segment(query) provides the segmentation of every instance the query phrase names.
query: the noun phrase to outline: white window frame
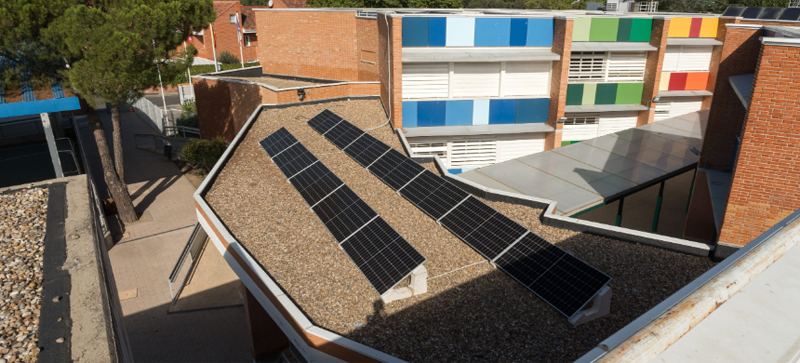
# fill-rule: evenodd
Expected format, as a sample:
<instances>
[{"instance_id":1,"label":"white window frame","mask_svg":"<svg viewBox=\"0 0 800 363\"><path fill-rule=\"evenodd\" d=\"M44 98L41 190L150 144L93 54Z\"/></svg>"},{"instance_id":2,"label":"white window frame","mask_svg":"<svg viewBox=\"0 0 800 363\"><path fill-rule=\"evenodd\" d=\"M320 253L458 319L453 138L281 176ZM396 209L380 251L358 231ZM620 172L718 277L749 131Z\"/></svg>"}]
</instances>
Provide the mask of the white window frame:
<instances>
[{"instance_id":1,"label":"white window frame","mask_svg":"<svg viewBox=\"0 0 800 363\"><path fill-rule=\"evenodd\" d=\"M229 19L229 20L231 24L235 24L236 22L236 14L230 14Z\"/></svg>"},{"instance_id":2,"label":"white window frame","mask_svg":"<svg viewBox=\"0 0 800 363\"><path fill-rule=\"evenodd\" d=\"M250 40L250 36L248 35L244 35L244 46L249 47L251 46Z\"/></svg>"},{"instance_id":3,"label":"white window frame","mask_svg":"<svg viewBox=\"0 0 800 363\"><path fill-rule=\"evenodd\" d=\"M570 56L570 64L568 76L568 82L573 83L589 83L622 82L628 81L639 82L643 82L645 76L647 52L572 52Z\"/></svg>"},{"instance_id":4,"label":"white window frame","mask_svg":"<svg viewBox=\"0 0 800 363\"><path fill-rule=\"evenodd\" d=\"M564 121L564 125L567 126L576 125L580 125L599 124L599 118L600 120L599 114L577 114L574 116L565 116L566 120Z\"/></svg>"},{"instance_id":5,"label":"white window frame","mask_svg":"<svg viewBox=\"0 0 800 363\"><path fill-rule=\"evenodd\" d=\"M711 60L701 68L690 68L686 67L686 63L681 61L684 54L684 49L687 48L707 47L713 50L712 46L702 46L680 45L668 45L668 50L678 49L678 56L675 69L668 69L662 67L662 72L709 72Z\"/></svg>"}]
</instances>

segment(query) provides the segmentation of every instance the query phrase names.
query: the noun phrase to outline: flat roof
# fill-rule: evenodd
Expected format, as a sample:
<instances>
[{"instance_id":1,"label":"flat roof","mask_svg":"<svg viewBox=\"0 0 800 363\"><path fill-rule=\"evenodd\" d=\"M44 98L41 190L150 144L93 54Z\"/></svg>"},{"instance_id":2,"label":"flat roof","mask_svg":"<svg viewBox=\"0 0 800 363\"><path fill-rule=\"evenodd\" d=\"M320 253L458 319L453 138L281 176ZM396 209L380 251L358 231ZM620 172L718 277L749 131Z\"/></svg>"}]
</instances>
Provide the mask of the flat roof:
<instances>
[{"instance_id":1,"label":"flat roof","mask_svg":"<svg viewBox=\"0 0 800 363\"><path fill-rule=\"evenodd\" d=\"M683 171L698 162L708 114L706 110L661 121L550 150L518 158L462 173L461 177L492 188L556 201L556 212L563 215L571 215L592 206L611 201L617 197Z\"/></svg>"},{"instance_id":2,"label":"flat roof","mask_svg":"<svg viewBox=\"0 0 800 363\"><path fill-rule=\"evenodd\" d=\"M296 305L313 324L356 342L408 361L463 361L472 360L515 361L572 361L592 349L598 342L624 326L714 265L710 260L652 247L542 225L539 217L543 210L515 204L487 201L490 206L614 278L611 315L574 328L562 315L509 276L496 269L485 259L304 123L326 108L402 152L401 143L389 125L379 100L359 100L312 103L264 109L236 143L203 198L227 229L289 297L280 302ZM281 127L285 127L428 260L428 293L385 304L282 173L271 161L258 142ZM434 172L439 172L432 164L423 164Z\"/></svg>"}]
</instances>

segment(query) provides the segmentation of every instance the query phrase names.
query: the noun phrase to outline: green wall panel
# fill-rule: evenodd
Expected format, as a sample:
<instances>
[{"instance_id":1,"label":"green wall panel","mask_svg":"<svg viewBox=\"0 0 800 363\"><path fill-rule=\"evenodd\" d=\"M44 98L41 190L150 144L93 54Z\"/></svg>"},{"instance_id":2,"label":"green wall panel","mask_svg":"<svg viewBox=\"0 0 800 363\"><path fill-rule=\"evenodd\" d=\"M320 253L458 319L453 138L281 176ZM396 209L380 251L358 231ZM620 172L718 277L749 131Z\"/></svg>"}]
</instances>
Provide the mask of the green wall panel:
<instances>
[{"instance_id":1,"label":"green wall panel","mask_svg":"<svg viewBox=\"0 0 800 363\"><path fill-rule=\"evenodd\" d=\"M619 24L619 18L592 18L590 37L589 41L608 41L613 42L617 40L617 35Z\"/></svg>"},{"instance_id":2,"label":"green wall panel","mask_svg":"<svg viewBox=\"0 0 800 363\"><path fill-rule=\"evenodd\" d=\"M633 19L629 18L620 18L619 25L616 42L629 42L631 34L632 22Z\"/></svg>"},{"instance_id":3,"label":"green wall panel","mask_svg":"<svg viewBox=\"0 0 800 363\"><path fill-rule=\"evenodd\" d=\"M640 104L642 100L643 83L622 83L618 84L616 96L615 104Z\"/></svg>"},{"instance_id":4,"label":"green wall panel","mask_svg":"<svg viewBox=\"0 0 800 363\"><path fill-rule=\"evenodd\" d=\"M632 22L630 36L630 41L641 42L649 42L650 40L652 29L652 19L632 19Z\"/></svg>"},{"instance_id":5,"label":"green wall panel","mask_svg":"<svg viewBox=\"0 0 800 363\"><path fill-rule=\"evenodd\" d=\"M584 88L582 100L582 105L593 105L595 100L596 95L596 91L597 83L588 83L584 84Z\"/></svg>"},{"instance_id":6,"label":"green wall panel","mask_svg":"<svg viewBox=\"0 0 800 363\"><path fill-rule=\"evenodd\" d=\"M567 93L566 105L581 105L583 94L584 88L584 84L568 84Z\"/></svg>"},{"instance_id":7,"label":"green wall panel","mask_svg":"<svg viewBox=\"0 0 800 363\"><path fill-rule=\"evenodd\" d=\"M575 18L573 25L573 41L589 41L590 37L591 25L592 18L585 17L583 18Z\"/></svg>"},{"instance_id":8,"label":"green wall panel","mask_svg":"<svg viewBox=\"0 0 800 363\"><path fill-rule=\"evenodd\" d=\"M607 84L597 84L595 103L597 105L611 104L615 104L618 84L614 83Z\"/></svg>"}]
</instances>

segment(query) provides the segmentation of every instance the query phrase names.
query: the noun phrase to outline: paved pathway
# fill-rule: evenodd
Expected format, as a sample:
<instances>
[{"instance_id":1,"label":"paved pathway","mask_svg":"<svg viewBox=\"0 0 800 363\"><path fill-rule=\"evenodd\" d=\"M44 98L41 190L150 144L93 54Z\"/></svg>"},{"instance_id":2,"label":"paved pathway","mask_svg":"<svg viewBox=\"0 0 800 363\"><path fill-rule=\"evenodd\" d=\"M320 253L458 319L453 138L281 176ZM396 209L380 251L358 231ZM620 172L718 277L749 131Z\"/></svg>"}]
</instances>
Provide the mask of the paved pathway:
<instances>
[{"instance_id":1,"label":"paved pathway","mask_svg":"<svg viewBox=\"0 0 800 363\"><path fill-rule=\"evenodd\" d=\"M124 234L115 237L116 245L108 252L117 285L135 360L139 362L251 362L244 308L235 301L240 301L236 295L239 282L226 264L211 260L208 264L213 265L218 278L208 279L196 272L190 291L195 295L207 297L204 308L167 313L172 299L167 278L189 236L196 221L192 195L195 189L174 164L158 154L136 149L134 134L153 134L158 133L135 114L126 112L122 114L126 169L126 178L137 212L143 215L140 221L126 227ZM80 130L93 178L102 196L107 196L102 177L97 171L101 170L91 128L83 126ZM111 136L110 115L101 110L101 118L105 124L109 140ZM224 302L228 307L220 308L214 301ZM204 255L220 256L216 253ZM193 306L198 304L195 297Z\"/></svg>"}]
</instances>

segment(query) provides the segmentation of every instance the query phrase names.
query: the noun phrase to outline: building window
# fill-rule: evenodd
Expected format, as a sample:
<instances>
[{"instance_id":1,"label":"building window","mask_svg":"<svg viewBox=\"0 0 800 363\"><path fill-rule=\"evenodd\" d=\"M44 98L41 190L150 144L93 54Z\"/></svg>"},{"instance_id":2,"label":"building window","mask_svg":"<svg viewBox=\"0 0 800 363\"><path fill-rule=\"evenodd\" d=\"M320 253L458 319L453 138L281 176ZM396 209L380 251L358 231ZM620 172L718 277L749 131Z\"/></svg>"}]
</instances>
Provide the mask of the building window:
<instances>
[{"instance_id":1,"label":"building window","mask_svg":"<svg viewBox=\"0 0 800 363\"><path fill-rule=\"evenodd\" d=\"M434 143L409 143L409 145L414 154L421 155L438 155L442 161L445 161L447 156L447 142L436 142Z\"/></svg>"},{"instance_id":2,"label":"building window","mask_svg":"<svg viewBox=\"0 0 800 363\"><path fill-rule=\"evenodd\" d=\"M662 68L662 72L707 72L709 71L713 48L713 46L684 46L668 45L664 57Z\"/></svg>"},{"instance_id":3,"label":"building window","mask_svg":"<svg viewBox=\"0 0 800 363\"><path fill-rule=\"evenodd\" d=\"M580 116L570 117L568 116L564 122L564 125L582 125L599 124L599 116Z\"/></svg>"},{"instance_id":4,"label":"building window","mask_svg":"<svg viewBox=\"0 0 800 363\"><path fill-rule=\"evenodd\" d=\"M616 3L609 2L606 4L606 8L605 10L609 12L616 12L618 8L618 4Z\"/></svg>"},{"instance_id":5,"label":"building window","mask_svg":"<svg viewBox=\"0 0 800 363\"><path fill-rule=\"evenodd\" d=\"M643 81L644 77L646 62L646 52L573 52L570 58L569 81L581 83L601 82Z\"/></svg>"},{"instance_id":6,"label":"building window","mask_svg":"<svg viewBox=\"0 0 800 363\"><path fill-rule=\"evenodd\" d=\"M248 35L244 35L244 44L246 47L250 47L251 45L250 40L250 36Z\"/></svg>"},{"instance_id":7,"label":"building window","mask_svg":"<svg viewBox=\"0 0 800 363\"><path fill-rule=\"evenodd\" d=\"M235 24L236 22L236 16L235 14L231 14L230 17L230 22L231 24Z\"/></svg>"}]
</instances>

